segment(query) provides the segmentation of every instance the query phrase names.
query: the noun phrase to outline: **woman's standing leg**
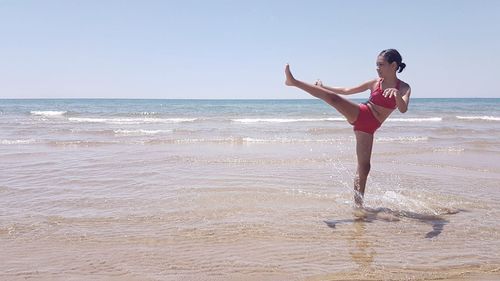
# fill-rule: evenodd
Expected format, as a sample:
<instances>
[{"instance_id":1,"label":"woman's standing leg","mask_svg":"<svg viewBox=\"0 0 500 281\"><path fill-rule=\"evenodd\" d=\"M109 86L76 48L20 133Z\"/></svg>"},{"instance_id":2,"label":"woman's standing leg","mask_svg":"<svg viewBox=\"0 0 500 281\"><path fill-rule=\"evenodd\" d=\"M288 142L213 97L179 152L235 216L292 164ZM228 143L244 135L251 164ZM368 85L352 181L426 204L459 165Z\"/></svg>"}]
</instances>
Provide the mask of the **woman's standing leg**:
<instances>
[{"instance_id":1,"label":"woman's standing leg","mask_svg":"<svg viewBox=\"0 0 500 281\"><path fill-rule=\"evenodd\" d=\"M373 143L374 135L360 131L355 131L356 141L356 150L358 163L357 168L357 172L354 181L354 186L355 194L354 199L357 207L362 207L366 183L367 179L371 166L370 162L371 158Z\"/></svg>"}]
</instances>

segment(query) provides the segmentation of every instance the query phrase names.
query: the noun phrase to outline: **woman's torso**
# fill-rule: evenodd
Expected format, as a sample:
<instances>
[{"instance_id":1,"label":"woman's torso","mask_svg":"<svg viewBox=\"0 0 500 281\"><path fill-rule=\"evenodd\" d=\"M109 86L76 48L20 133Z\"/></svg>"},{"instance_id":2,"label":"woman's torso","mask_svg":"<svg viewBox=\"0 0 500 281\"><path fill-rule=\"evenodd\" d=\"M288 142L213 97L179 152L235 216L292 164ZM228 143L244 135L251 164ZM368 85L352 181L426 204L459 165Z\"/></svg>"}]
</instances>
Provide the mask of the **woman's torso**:
<instances>
[{"instance_id":1,"label":"woman's torso","mask_svg":"<svg viewBox=\"0 0 500 281\"><path fill-rule=\"evenodd\" d=\"M391 100L387 100L384 104L386 106L379 105L373 102L373 95L379 95L377 100L386 99L390 99L379 96L382 95L384 90L390 88L395 88L401 91L401 90L405 83L402 81L398 80L396 85L384 85L383 80L379 79L372 85L370 100L366 103L374 115L377 120L381 123L385 121L396 108L395 103L395 97L392 97Z\"/></svg>"}]
</instances>

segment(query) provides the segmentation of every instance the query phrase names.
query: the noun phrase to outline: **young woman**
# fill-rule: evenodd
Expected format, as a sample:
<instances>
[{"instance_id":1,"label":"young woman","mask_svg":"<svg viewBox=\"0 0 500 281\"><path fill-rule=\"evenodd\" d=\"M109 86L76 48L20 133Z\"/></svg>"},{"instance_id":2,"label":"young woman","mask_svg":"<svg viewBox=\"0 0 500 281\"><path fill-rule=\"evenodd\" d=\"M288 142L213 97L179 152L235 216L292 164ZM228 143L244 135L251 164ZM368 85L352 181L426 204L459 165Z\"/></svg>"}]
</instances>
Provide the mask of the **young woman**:
<instances>
[{"instance_id":1,"label":"young woman","mask_svg":"<svg viewBox=\"0 0 500 281\"><path fill-rule=\"evenodd\" d=\"M383 50L378 56L376 63L379 78L368 81L356 87L351 88L331 87L323 85L319 79L314 85L303 82L294 78L287 63L285 70L286 79L285 84L289 86L294 86L305 91L313 96L321 99L333 107L346 118L349 123L353 126L356 139L356 150L358 163L356 176L354 180L354 186L355 194L354 199L356 206L362 207L367 178L371 167L370 162L374 137L374 133L396 108L402 113L407 112L411 92L410 85L398 79L396 72L400 73L406 66L402 61L402 58L398 51L394 49ZM342 97L342 95L350 95L366 91L371 89L371 94L369 100L365 103L357 104L349 100Z\"/></svg>"}]
</instances>

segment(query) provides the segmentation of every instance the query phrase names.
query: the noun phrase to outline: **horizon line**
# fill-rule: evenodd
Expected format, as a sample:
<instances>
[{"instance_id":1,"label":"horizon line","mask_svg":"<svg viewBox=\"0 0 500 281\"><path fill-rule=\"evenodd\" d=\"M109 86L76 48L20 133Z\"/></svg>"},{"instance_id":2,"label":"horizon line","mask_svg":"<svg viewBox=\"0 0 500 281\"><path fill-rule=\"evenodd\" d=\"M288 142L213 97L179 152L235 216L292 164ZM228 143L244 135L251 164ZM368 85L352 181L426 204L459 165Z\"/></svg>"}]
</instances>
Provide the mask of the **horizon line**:
<instances>
[{"instance_id":1,"label":"horizon line","mask_svg":"<svg viewBox=\"0 0 500 281\"><path fill-rule=\"evenodd\" d=\"M312 98L294 98L286 99L278 98L280 99L258 98L240 98L242 99L234 98L128 98L106 97L101 98L95 97L49 97L40 97L38 98L0 98L0 100L236 100L244 100L248 101L253 100L268 100L277 101L284 100L282 101L299 100L316 100L320 101L320 99ZM500 99L500 97L412 97L412 99ZM367 98L347 98L354 100L364 100Z\"/></svg>"}]
</instances>

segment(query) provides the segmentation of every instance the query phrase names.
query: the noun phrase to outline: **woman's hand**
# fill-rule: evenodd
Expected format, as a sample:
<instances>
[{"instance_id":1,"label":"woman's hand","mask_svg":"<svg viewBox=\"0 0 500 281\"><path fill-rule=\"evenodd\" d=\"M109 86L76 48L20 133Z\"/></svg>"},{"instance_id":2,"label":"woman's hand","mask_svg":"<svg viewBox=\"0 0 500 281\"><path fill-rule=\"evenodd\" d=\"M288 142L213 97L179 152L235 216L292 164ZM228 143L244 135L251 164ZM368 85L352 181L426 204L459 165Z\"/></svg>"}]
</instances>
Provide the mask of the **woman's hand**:
<instances>
[{"instance_id":1,"label":"woman's hand","mask_svg":"<svg viewBox=\"0 0 500 281\"><path fill-rule=\"evenodd\" d=\"M397 97L400 96L400 93L398 89L394 88L387 88L389 89L385 89L383 93L383 96L387 98Z\"/></svg>"},{"instance_id":2,"label":"woman's hand","mask_svg":"<svg viewBox=\"0 0 500 281\"><path fill-rule=\"evenodd\" d=\"M318 79L317 79L315 83L314 84L314 85L319 87L323 87L322 81Z\"/></svg>"}]
</instances>

